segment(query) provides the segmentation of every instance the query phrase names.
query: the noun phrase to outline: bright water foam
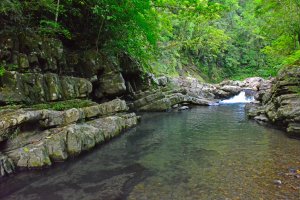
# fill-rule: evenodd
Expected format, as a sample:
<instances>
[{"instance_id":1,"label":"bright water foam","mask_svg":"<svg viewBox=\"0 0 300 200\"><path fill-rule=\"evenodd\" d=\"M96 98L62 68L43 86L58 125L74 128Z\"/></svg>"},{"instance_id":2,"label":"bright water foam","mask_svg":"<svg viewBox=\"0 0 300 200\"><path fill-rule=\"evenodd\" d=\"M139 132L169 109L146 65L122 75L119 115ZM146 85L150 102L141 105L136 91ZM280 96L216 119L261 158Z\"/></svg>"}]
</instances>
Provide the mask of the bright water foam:
<instances>
[{"instance_id":1,"label":"bright water foam","mask_svg":"<svg viewBox=\"0 0 300 200\"><path fill-rule=\"evenodd\" d=\"M219 104L227 104L242 103L250 103L254 101L254 97L252 96L246 96L246 95L245 91L243 91L241 92L237 95L229 99L225 100L219 102Z\"/></svg>"}]
</instances>

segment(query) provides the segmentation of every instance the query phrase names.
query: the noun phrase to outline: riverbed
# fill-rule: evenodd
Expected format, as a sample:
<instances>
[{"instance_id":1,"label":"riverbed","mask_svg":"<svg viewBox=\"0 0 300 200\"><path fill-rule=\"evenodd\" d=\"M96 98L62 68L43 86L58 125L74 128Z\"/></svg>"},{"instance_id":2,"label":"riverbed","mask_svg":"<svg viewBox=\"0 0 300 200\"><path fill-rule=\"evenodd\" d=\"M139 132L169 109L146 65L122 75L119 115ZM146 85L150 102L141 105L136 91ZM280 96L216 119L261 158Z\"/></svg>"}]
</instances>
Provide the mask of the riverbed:
<instances>
[{"instance_id":1,"label":"riverbed","mask_svg":"<svg viewBox=\"0 0 300 200\"><path fill-rule=\"evenodd\" d=\"M160 199L164 200L207 199L300 199L300 179L288 173L292 170L300 169L300 140L289 138L283 132L270 127L265 127L247 119L244 110L244 104L235 104L207 107L196 107L187 111L162 113L142 113L142 121L137 127L128 131L121 136L73 160L57 164L53 167L44 170L20 172L0 182L0 199L53 200L69 199L76 200L90 200L131 199L144 200Z\"/></svg>"}]
</instances>

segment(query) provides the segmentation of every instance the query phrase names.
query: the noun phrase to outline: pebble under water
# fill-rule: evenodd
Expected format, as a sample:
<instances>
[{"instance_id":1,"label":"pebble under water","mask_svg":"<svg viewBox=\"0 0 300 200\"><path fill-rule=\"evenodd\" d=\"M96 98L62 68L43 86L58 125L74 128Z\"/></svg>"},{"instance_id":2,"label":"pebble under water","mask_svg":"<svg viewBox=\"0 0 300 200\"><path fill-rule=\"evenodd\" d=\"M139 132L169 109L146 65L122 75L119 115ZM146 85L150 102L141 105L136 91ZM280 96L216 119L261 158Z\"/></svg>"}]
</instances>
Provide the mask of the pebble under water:
<instances>
[{"instance_id":1,"label":"pebble under water","mask_svg":"<svg viewBox=\"0 0 300 200\"><path fill-rule=\"evenodd\" d=\"M243 104L206 107L196 107L189 111L164 113L151 113L143 114L142 122L135 128L128 131L120 137L80 157L44 170L21 172L1 181L0 186L0 199L10 200L15 199L23 199L30 200L41 199L46 200L51 199L92 200L129 199L146 200L159 199L163 200L232 199L264 199L268 200L283 199L300 199L300 178L290 175L289 171L300 169L300 140L288 138L283 132L258 125L253 121L249 121L245 115Z\"/></svg>"}]
</instances>

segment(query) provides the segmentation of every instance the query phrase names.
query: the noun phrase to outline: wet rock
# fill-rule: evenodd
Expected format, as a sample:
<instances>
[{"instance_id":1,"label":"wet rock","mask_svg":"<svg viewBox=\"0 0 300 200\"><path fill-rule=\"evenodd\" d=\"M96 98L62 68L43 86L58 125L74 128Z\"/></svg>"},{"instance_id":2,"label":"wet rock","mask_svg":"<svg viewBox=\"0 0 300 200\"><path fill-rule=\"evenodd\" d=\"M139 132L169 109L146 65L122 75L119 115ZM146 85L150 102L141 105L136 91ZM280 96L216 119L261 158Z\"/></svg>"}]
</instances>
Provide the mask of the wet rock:
<instances>
[{"instance_id":1,"label":"wet rock","mask_svg":"<svg viewBox=\"0 0 300 200\"><path fill-rule=\"evenodd\" d=\"M291 135L295 135L294 134L297 136L299 136L300 132L300 123L289 123L287 128L287 132Z\"/></svg>"},{"instance_id":2,"label":"wet rock","mask_svg":"<svg viewBox=\"0 0 300 200\"><path fill-rule=\"evenodd\" d=\"M255 120L259 122L269 122L269 120L266 116L262 114L263 115L255 116L254 119Z\"/></svg>"},{"instance_id":3,"label":"wet rock","mask_svg":"<svg viewBox=\"0 0 300 200\"><path fill-rule=\"evenodd\" d=\"M242 91L242 88L238 86L229 86L227 85L220 88L220 89L228 93L229 93L230 96L232 96L236 95Z\"/></svg>"},{"instance_id":4,"label":"wet rock","mask_svg":"<svg viewBox=\"0 0 300 200\"><path fill-rule=\"evenodd\" d=\"M55 129L50 131L55 133L53 134L49 133L50 136L47 136L45 140L45 145L50 158L53 161L62 161L67 159L68 157L67 149L66 145L67 141L67 134L68 132L64 129Z\"/></svg>"},{"instance_id":5,"label":"wet rock","mask_svg":"<svg viewBox=\"0 0 300 200\"><path fill-rule=\"evenodd\" d=\"M96 144L100 144L110 139L119 135L121 131L135 126L138 122L139 118L134 113L124 114L119 113L116 115L95 119L82 123L76 123L56 128L51 128L44 131L38 130L35 132L24 132L18 137L10 139L4 149L5 154L9 157L18 168L39 168L48 166L55 162L64 160L71 156L72 157L89 150L93 148Z\"/></svg>"},{"instance_id":6,"label":"wet rock","mask_svg":"<svg viewBox=\"0 0 300 200\"><path fill-rule=\"evenodd\" d=\"M13 173L15 169L15 167L11 159L1 153L0 154L0 177L2 177L9 174Z\"/></svg>"},{"instance_id":7,"label":"wet rock","mask_svg":"<svg viewBox=\"0 0 300 200\"><path fill-rule=\"evenodd\" d=\"M98 129L95 128L89 125L85 124L81 125L72 125L68 127L67 132L67 151L69 155L74 156L79 154L83 151L85 151L89 150L95 146L96 144L95 135L100 134Z\"/></svg>"},{"instance_id":8,"label":"wet rock","mask_svg":"<svg viewBox=\"0 0 300 200\"><path fill-rule=\"evenodd\" d=\"M214 101L199 97L199 96L191 94L185 89L177 89L162 88L155 90L150 90L143 92L138 93L134 95L135 100L130 108L134 110L145 111L166 111L172 108L174 105L187 103L188 104L202 105L206 106L211 105Z\"/></svg>"},{"instance_id":9,"label":"wet rock","mask_svg":"<svg viewBox=\"0 0 300 200\"><path fill-rule=\"evenodd\" d=\"M182 110L188 110L190 108L187 106L183 106L178 109L179 110L181 111Z\"/></svg>"},{"instance_id":10,"label":"wet rock","mask_svg":"<svg viewBox=\"0 0 300 200\"><path fill-rule=\"evenodd\" d=\"M9 151L8 156L12 158L12 160L16 161L16 166L20 167L21 168L38 168L46 166L50 166L52 163L50 159L47 151L45 147L42 142L38 142L35 144L30 144L24 147L17 150L17 151L10 152Z\"/></svg>"},{"instance_id":11,"label":"wet rock","mask_svg":"<svg viewBox=\"0 0 300 200\"><path fill-rule=\"evenodd\" d=\"M280 180L275 180L272 182L276 185L282 185L282 181Z\"/></svg>"},{"instance_id":12,"label":"wet rock","mask_svg":"<svg viewBox=\"0 0 300 200\"><path fill-rule=\"evenodd\" d=\"M169 98L162 98L164 99L160 99L149 104L139 108L140 111L165 111L171 108L172 104Z\"/></svg>"}]
</instances>

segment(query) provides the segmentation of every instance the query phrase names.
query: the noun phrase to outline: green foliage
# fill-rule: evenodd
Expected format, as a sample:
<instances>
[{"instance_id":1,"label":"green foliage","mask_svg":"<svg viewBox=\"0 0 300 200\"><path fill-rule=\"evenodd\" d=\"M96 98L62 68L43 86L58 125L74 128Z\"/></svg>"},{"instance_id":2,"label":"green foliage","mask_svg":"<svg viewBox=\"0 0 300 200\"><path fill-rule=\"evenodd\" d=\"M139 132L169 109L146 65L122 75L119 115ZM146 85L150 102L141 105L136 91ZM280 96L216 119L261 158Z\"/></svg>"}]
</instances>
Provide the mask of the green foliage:
<instances>
[{"instance_id":1,"label":"green foliage","mask_svg":"<svg viewBox=\"0 0 300 200\"><path fill-rule=\"evenodd\" d=\"M18 65L14 64L6 64L5 66L4 64L4 69L8 71L16 71L18 69Z\"/></svg>"},{"instance_id":2,"label":"green foliage","mask_svg":"<svg viewBox=\"0 0 300 200\"><path fill-rule=\"evenodd\" d=\"M283 65L286 66L298 64L300 64L300 50L297 50L290 55L284 58L282 62Z\"/></svg>"},{"instance_id":3,"label":"green foliage","mask_svg":"<svg viewBox=\"0 0 300 200\"><path fill-rule=\"evenodd\" d=\"M67 101L58 102L43 104L39 104L31 106L29 107L36 109L47 109L59 111L67 110L73 108L80 108L94 105L95 103L91 101L87 100L71 100Z\"/></svg>"},{"instance_id":4,"label":"green foliage","mask_svg":"<svg viewBox=\"0 0 300 200\"><path fill-rule=\"evenodd\" d=\"M4 66L0 65L0 77L3 76L4 72L5 74L5 70Z\"/></svg>"},{"instance_id":5,"label":"green foliage","mask_svg":"<svg viewBox=\"0 0 300 200\"><path fill-rule=\"evenodd\" d=\"M39 31L41 35L44 35L52 37L56 35L61 35L68 39L71 39L71 34L68 29L67 29L63 27L58 23L54 21L42 20L41 19L40 24Z\"/></svg>"},{"instance_id":6,"label":"green foliage","mask_svg":"<svg viewBox=\"0 0 300 200\"><path fill-rule=\"evenodd\" d=\"M147 65L147 61L153 56L158 38L160 33L160 27L158 23L157 14L156 10L152 8L150 0L128 0L121 2L117 0L95 0L95 4L92 8L94 14L100 23L97 27L100 34L101 39L105 36L106 43L102 44L103 48L108 49L117 53L121 52L125 52L134 58L140 61L145 65Z\"/></svg>"},{"instance_id":7,"label":"green foliage","mask_svg":"<svg viewBox=\"0 0 300 200\"><path fill-rule=\"evenodd\" d=\"M105 53L117 55L125 53L134 59L140 62L144 69L160 75L193 75L200 73L205 80L215 82L227 78L241 79L247 76L261 76L266 77L275 75L282 66L298 63L300 42L300 4L298 0L198 0L84 0L30 0L26 1L16 0L1 0L0 5L0 25L6 28L10 26L18 26L20 31L27 30L35 31L48 37L59 37L79 48L94 48Z\"/></svg>"},{"instance_id":8,"label":"green foliage","mask_svg":"<svg viewBox=\"0 0 300 200\"><path fill-rule=\"evenodd\" d=\"M300 28L300 2L297 0L267 0L257 3L257 15L261 20L262 33L267 41L268 41L269 45L264 48L263 51L268 57L268 60L271 65L275 65L278 68L297 62L299 58Z\"/></svg>"},{"instance_id":9,"label":"green foliage","mask_svg":"<svg viewBox=\"0 0 300 200\"><path fill-rule=\"evenodd\" d=\"M168 73L176 74L176 70L180 75L189 74L183 72L190 68L197 69L207 81L217 82L227 78L238 78L246 76L270 76L276 73L276 69L268 67L266 60L265 52L260 50L268 44L261 33L260 20L255 17L256 2L248 0L243 1L231 0L220 1L216 0L214 1L186 1L183 5L178 1L162 1L167 2L163 7L166 9L160 10L159 14L170 22L167 30L161 38L160 46L161 52L160 57L157 62L154 62L154 72L159 74ZM194 12L196 6L198 12Z\"/></svg>"},{"instance_id":10,"label":"green foliage","mask_svg":"<svg viewBox=\"0 0 300 200\"><path fill-rule=\"evenodd\" d=\"M0 3L0 14L9 15L7 14L15 13L19 13L20 11L20 3L16 0L1 0Z\"/></svg>"}]
</instances>

